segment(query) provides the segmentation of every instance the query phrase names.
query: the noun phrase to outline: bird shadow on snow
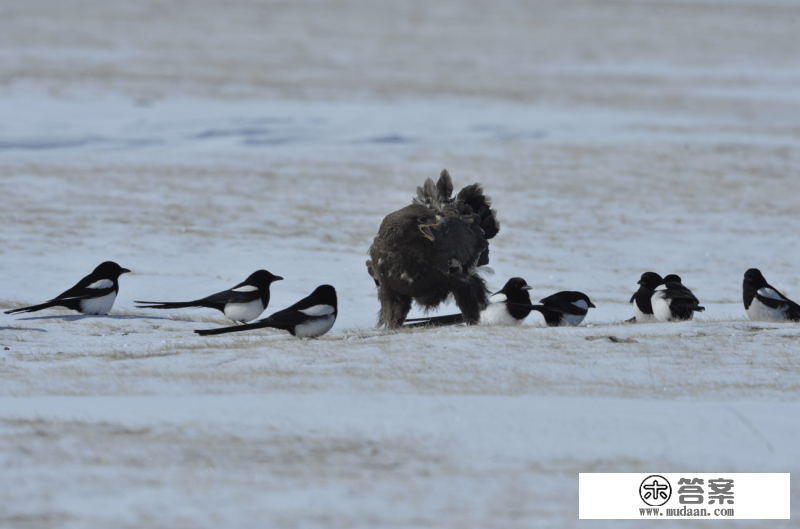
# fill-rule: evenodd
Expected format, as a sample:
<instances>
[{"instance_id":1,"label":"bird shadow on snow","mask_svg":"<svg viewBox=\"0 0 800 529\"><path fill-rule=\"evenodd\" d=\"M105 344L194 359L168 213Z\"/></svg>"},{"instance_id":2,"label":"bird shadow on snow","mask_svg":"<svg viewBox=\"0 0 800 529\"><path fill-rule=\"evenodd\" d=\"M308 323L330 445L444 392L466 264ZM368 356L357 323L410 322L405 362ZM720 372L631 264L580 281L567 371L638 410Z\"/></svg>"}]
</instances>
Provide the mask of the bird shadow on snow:
<instances>
[{"instance_id":1,"label":"bird shadow on snow","mask_svg":"<svg viewBox=\"0 0 800 529\"><path fill-rule=\"evenodd\" d=\"M172 318L153 316L127 315L63 315L61 316L45 316L37 317L19 318L19 321L44 320L78 321L87 318L112 319L124 320L131 319L156 320L183 321L193 321L191 320L176 320Z\"/></svg>"},{"instance_id":2,"label":"bird shadow on snow","mask_svg":"<svg viewBox=\"0 0 800 529\"><path fill-rule=\"evenodd\" d=\"M21 327L1 326L0 326L0 331L6 330L23 331L48 332L44 329L34 328Z\"/></svg>"}]
</instances>

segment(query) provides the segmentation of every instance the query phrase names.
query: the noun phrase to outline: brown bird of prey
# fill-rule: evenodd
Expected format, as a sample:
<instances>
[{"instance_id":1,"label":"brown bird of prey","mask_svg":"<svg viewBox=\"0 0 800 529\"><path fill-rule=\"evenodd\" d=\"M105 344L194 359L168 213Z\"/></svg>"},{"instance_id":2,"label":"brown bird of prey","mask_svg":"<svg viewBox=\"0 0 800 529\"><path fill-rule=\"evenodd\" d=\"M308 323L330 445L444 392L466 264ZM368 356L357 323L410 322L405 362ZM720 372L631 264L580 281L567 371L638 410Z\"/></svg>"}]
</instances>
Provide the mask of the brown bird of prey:
<instances>
[{"instance_id":1,"label":"brown bird of prey","mask_svg":"<svg viewBox=\"0 0 800 529\"><path fill-rule=\"evenodd\" d=\"M425 310L433 309L452 295L466 323L478 323L481 311L487 306L489 294L483 279L476 273L480 267L489 263L489 240L499 232L499 225L489 197L484 195L482 186L477 183L465 187L453 198L453 183L447 171L443 170L436 185L429 177L418 190L411 204L385 217L369 250L368 271L378 289L378 297L381 304L377 325L389 328L402 325L414 301Z\"/></svg>"}]
</instances>

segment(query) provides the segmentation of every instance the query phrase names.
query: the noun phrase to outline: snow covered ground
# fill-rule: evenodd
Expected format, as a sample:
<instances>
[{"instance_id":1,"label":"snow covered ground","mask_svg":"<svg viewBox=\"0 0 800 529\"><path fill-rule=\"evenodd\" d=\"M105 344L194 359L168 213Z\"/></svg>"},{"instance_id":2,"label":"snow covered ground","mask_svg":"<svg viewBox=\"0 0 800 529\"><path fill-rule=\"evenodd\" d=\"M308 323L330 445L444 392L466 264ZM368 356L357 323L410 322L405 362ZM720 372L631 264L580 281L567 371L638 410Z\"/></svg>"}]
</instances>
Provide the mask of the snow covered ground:
<instances>
[{"instance_id":1,"label":"snow covered ground","mask_svg":"<svg viewBox=\"0 0 800 529\"><path fill-rule=\"evenodd\" d=\"M0 309L49 300L109 258L128 268L112 315L90 318L59 310L0 318L0 527L576 527L578 472L793 472L792 510L800 508L800 326L748 322L740 299L743 272L754 266L790 298L800 299L798 204L800 193L800 6L792 2L741 1L679 2L655 1L370 3L366 2L28 2L0 6ZM406 205L420 183L447 167L457 187L480 180L494 200L502 230L491 244L492 289L516 275L528 280L535 300L559 290L582 290L597 306L578 329L543 329L534 315L521 327L380 331L373 329L378 305L365 254L384 215ZM285 307L327 282L339 291L340 317L331 333L310 342L271 331L231 337L200 338L190 331L225 324L219 313L201 309L173 312L136 310L133 299L183 300L229 288L260 267L287 278L273 285L269 312ZM707 308L693 323L624 325L639 275L646 270L679 274Z\"/></svg>"}]
</instances>

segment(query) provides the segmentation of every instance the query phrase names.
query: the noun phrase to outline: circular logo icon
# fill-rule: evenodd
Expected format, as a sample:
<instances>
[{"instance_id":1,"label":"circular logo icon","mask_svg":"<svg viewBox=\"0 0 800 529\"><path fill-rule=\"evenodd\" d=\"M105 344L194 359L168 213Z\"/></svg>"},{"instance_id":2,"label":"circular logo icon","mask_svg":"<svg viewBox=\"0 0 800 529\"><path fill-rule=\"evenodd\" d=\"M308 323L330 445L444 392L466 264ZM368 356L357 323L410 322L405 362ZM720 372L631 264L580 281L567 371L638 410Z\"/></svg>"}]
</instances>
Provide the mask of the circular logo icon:
<instances>
[{"instance_id":1,"label":"circular logo icon","mask_svg":"<svg viewBox=\"0 0 800 529\"><path fill-rule=\"evenodd\" d=\"M641 498L648 506L658 507L664 505L670 499L672 492L672 488L668 480L662 476L658 475L651 475L644 479L640 485L639 492Z\"/></svg>"}]
</instances>

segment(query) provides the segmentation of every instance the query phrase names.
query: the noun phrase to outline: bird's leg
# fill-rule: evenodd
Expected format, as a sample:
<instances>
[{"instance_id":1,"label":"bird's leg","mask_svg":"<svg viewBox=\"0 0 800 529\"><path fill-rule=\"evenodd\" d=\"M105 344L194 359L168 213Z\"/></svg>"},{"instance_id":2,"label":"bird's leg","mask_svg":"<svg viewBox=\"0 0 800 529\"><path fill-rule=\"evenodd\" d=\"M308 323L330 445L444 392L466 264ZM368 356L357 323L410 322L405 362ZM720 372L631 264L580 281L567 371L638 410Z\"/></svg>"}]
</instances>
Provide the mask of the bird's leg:
<instances>
[{"instance_id":1,"label":"bird's leg","mask_svg":"<svg viewBox=\"0 0 800 529\"><path fill-rule=\"evenodd\" d=\"M388 328L394 328L402 325L411 307L412 298L389 290L379 286L378 298L381 303L381 308L379 313L378 326L382 326Z\"/></svg>"},{"instance_id":2,"label":"bird's leg","mask_svg":"<svg viewBox=\"0 0 800 529\"><path fill-rule=\"evenodd\" d=\"M474 275L469 281L453 292L454 297L457 305L461 311L465 322L469 324L477 324L480 319L480 313L486 306L486 287L482 280Z\"/></svg>"}]
</instances>

